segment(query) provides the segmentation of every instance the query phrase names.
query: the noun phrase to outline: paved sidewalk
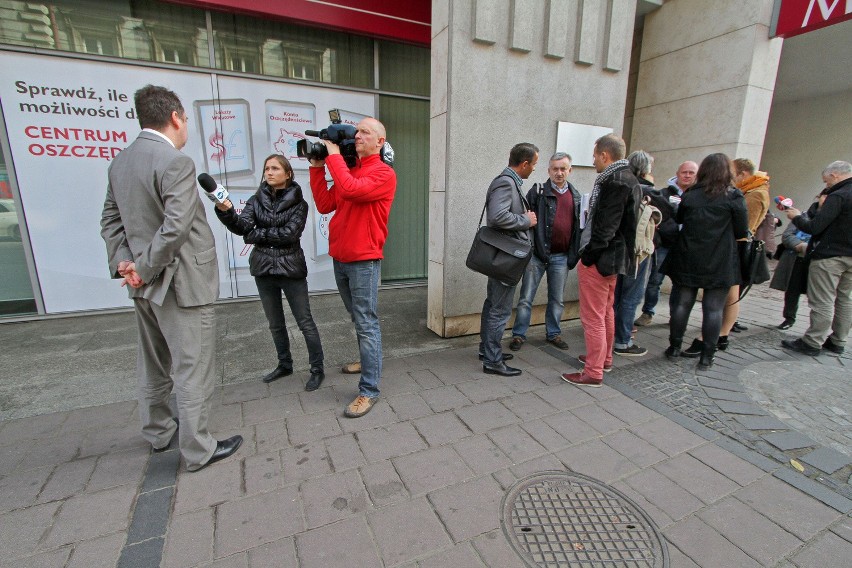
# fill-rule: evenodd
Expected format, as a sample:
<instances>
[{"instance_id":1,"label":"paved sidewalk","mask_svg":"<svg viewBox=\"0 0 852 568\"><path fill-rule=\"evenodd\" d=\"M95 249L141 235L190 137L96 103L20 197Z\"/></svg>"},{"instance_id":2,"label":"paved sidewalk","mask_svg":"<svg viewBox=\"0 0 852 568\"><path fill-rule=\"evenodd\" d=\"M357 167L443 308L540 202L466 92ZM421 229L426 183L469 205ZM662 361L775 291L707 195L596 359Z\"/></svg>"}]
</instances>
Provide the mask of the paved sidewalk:
<instances>
[{"instance_id":1,"label":"paved sidewalk","mask_svg":"<svg viewBox=\"0 0 852 568\"><path fill-rule=\"evenodd\" d=\"M644 358L618 358L602 389L585 389L561 382L559 374L579 367L583 331L574 322L563 335L572 347L567 353L546 345L540 325L513 361L525 374L509 379L482 374L473 339L411 341L420 331L402 334L408 343L389 341L379 405L363 419L343 419L342 408L356 392L357 378L333 370L346 360L345 338L333 339L342 346L328 362L328 377L320 390L306 394L299 376L264 385L253 376L263 367L246 361L253 378L217 387L211 427L219 438L239 433L247 440L236 456L196 473L185 472L175 449L154 455L139 436L136 402L124 401L0 421L0 567L194 566L239 567L524 567L501 527L501 503L508 489L528 475L545 471L577 472L604 482L639 506L662 533L672 567L847 567L852 556L852 502L848 497L849 458L841 446L850 430L839 419L849 411L850 357L803 358L775 349L780 334L770 330L780 312L779 295L759 288L744 303L741 320L753 329L732 338L731 348L708 373L696 374L691 361L667 362L661 356L667 334L665 313L652 326L638 330L637 341L652 351ZM835 413L816 415L821 402L789 382L798 375L828 376L836 382ZM423 290L383 291L379 304L397 317L397 304L425 310ZM403 321L382 321L387 328L411 327L411 314ZM793 396L800 396L799 418L785 406ZM77 319L79 330L111 315ZM250 352L224 363L237 371ZM811 433L829 429L840 435L819 440ZM69 381L87 371L69 368Z\"/></svg>"}]
</instances>

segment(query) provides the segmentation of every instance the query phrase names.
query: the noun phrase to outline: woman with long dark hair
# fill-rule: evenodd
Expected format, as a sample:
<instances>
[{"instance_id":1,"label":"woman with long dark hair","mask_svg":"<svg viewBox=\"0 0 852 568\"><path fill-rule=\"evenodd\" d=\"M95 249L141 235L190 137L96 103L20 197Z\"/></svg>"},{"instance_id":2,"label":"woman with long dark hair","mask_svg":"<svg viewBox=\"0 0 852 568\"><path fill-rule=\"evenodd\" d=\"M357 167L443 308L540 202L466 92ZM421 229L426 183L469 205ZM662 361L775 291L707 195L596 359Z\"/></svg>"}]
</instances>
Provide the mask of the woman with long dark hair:
<instances>
[{"instance_id":1,"label":"woman with long dark hair","mask_svg":"<svg viewBox=\"0 0 852 568\"><path fill-rule=\"evenodd\" d=\"M743 194L732 186L733 176L730 159L720 152L706 156L698 170L696 184L684 194L676 214L676 222L682 226L676 243L661 271L672 279L673 286L670 302L670 346L665 353L670 358L680 356L683 337L699 288L703 290L702 309L703 314L702 327L703 342L699 368L709 368L713 362L722 321L726 298L731 287L740 283L739 260L736 241L748 235L748 215Z\"/></svg>"},{"instance_id":2,"label":"woman with long dark hair","mask_svg":"<svg viewBox=\"0 0 852 568\"><path fill-rule=\"evenodd\" d=\"M256 193L248 199L239 215L229 200L216 205L216 214L230 232L244 237L245 243L254 245L249 258L250 273L255 278L261 302L277 352L278 366L263 378L263 382L268 383L293 373L293 364L282 302L283 291L298 326L304 337L309 354L310 376L304 390L311 391L319 387L324 378L324 358L319 334L311 313L308 294L306 261L300 242L307 220L308 207L300 187L293 179L293 170L288 160L282 155L272 154L264 160L263 179Z\"/></svg>"}]
</instances>

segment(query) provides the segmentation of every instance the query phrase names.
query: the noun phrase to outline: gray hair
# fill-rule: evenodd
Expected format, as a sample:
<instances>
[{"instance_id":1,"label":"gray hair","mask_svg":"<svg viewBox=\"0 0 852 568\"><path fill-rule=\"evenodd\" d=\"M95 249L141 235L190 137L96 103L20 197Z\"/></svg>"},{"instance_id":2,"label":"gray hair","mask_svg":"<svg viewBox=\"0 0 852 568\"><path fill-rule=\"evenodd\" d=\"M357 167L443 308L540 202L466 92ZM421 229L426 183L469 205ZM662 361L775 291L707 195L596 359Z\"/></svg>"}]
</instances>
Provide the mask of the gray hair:
<instances>
[{"instance_id":1,"label":"gray hair","mask_svg":"<svg viewBox=\"0 0 852 568\"><path fill-rule=\"evenodd\" d=\"M573 163L573 160L569 153L563 152L556 152L550 157L549 161L551 162L561 160L566 158L571 162Z\"/></svg>"},{"instance_id":2,"label":"gray hair","mask_svg":"<svg viewBox=\"0 0 852 568\"><path fill-rule=\"evenodd\" d=\"M823 170L822 175L828 175L833 174L842 176L852 174L852 166L849 162L843 161L835 161L831 163Z\"/></svg>"},{"instance_id":3,"label":"gray hair","mask_svg":"<svg viewBox=\"0 0 852 568\"><path fill-rule=\"evenodd\" d=\"M642 150L638 150L631 153L627 158L632 172L636 177L643 177L650 174L655 159L648 153Z\"/></svg>"}]
</instances>

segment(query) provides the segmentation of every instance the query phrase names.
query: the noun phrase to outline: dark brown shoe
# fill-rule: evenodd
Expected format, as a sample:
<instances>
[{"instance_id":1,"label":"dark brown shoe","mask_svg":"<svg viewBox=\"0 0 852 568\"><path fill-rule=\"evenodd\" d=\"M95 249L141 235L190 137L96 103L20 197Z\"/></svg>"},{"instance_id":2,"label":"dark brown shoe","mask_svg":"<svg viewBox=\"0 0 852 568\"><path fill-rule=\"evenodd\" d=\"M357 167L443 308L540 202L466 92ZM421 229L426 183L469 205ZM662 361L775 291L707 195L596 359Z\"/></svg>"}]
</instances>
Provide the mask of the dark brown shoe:
<instances>
[{"instance_id":1,"label":"dark brown shoe","mask_svg":"<svg viewBox=\"0 0 852 568\"><path fill-rule=\"evenodd\" d=\"M569 345L559 336L555 336L555 337L545 340L550 344L562 350L569 350Z\"/></svg>"}]
</instances>

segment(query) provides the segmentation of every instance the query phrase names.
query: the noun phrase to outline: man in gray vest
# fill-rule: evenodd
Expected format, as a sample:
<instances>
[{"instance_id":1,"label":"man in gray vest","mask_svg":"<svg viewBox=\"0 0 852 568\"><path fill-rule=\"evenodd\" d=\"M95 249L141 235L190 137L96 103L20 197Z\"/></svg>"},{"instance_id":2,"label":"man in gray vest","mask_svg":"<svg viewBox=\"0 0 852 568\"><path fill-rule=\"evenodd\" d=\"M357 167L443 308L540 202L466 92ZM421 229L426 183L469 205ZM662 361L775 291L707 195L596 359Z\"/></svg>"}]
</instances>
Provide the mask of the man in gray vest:
<instances>
[{"instance_id":1,"label":"man in gray vest","mask_svg":"<svg viewBox=\"0 0 852 568\"><path fill-rule=\"evenodd\" d=\"M101 220L101 234L106 244L110 273L125 284L135 307L139 339L137 367L139 408L143 436L156 451L167 450L177 430L180 449L188 470L195 471L233 454L242 442L242 436L235 436L217 443L208 430L208 418L214 386L216 324L213 303L218 295L219 281L214 240L195 182L195 169L192 159L179 151L187 142L187 115L177 95L162 87L148 85L135 93L134 104L142 131L134 142L117 156L109 168L107 194ZM174 386L177 394L177 412L180 424L172 415L168 400Z\"/></svg>"}]
</instances>

